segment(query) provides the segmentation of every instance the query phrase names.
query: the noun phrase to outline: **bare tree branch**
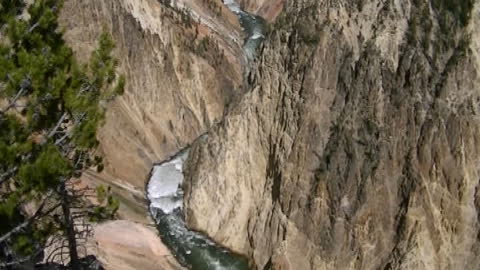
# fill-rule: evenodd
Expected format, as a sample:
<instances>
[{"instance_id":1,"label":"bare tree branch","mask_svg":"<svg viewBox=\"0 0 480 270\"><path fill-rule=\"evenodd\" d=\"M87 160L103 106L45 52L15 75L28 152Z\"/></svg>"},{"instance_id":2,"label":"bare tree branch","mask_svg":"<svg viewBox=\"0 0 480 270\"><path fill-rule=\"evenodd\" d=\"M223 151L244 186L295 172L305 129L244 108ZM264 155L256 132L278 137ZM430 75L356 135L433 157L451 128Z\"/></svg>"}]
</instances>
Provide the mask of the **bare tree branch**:
<instances>
[{"instance_id":1,"label":"bare tree branch","mask_svg":"<svg viewBox=\"0 0 480 270\"><path fill-rule=\"evenodd\" d=\"M50 208L44 213L42 213L42 211L45 205L47 200L48 200L49 195L48 193L46 197L42 202L37 210L34 214L34 215L29 218L25 221L14 228L7 233L1 236L0 239L0 243L2 243L29 226L29 225L33 224L38 217L42 215L47 215L54 211L56 209L62 204L60 203L59 203Z\"/></svg>"},{"instance_id":2,"label":"bare tree branch","mask_svg":"<svg viewBox=\"0 0 480 270\"><path fill-rule=\"evenodd\" d=\"M63 254L67 254L68 252L68 246L66 242L67 242L67 239L60 239L61 243L60 246L57 247L51 251L46 260L48 262L53 262L57 256L59 256L61 257L61 261L63 261ZM64 251L64 248L67 249L67 251Z\"/></svg>"},{"instance_id":3,"label":"bare tree branch","mask_svg":"<svg viewBox=\"0 0 480 270\"><path fill-rule=\"evenodd\" d=\"M55 141L55 145L57 145L57 146L61 144L70 134L68 131L67 133L65 133L62 137Z\"/></svg>"},{"instance_id":4,"label":"bare tree branch","mask_svg":"<svg viewBox=\"0 0 480 270\"><path fill-rule=\"evenodd\" d=\"M22 96L26 89L26 88L22 87L17 93L13 99L10 102L4 109L0 110L0 117L6 113L7 111L16 106L16 103L21 96Z\"/></svg>"},{"instance_id":5,"label":"bare tree branch","mask_svg":"<svg viewBox=\"0 0 480 270\"><path fill-rule=\"evenodd\" d=\"M0 263L0 268L2 268L2 269L7 267L12 266L18 265L29 261L31 260L40 254L42 250L40 250L35 253L29 256L18 259L10 262L4 263Z\"/></svg>"},{"instance_id":6,"label":"bare tree branch","mask_svg":"<svg viewBox=\"0 0 480 270\"><path fill-rule=\"evenodd\" d=\"M6 172L4 174L0 175L0 185L2 184L8 180L15 174L18 169L18 166L16 166L12 168Z\"/></svg>"},{"instance_id":7,"label":"bare tree branch","mask_svg":"<svg viewBox=\"0 0 480 270\"><path fill-rule=\"evenodd\" d=\"M47 136L47 138L51 138L57 131L67 116L67 115L66 111L60 118L53 129L51 130Z\"/></svg>"},{"instance_id":8,"label":"bare tree branch","mask_svg":"<svg viewBox=\"0 0 480 270\"><path fill-rule=\"evenodd\" d=\"M32 31L39 26L39 22L36 22L35 24L31 26L28 30L28 33L34 32Z\"/></svg>"}]
</instances>

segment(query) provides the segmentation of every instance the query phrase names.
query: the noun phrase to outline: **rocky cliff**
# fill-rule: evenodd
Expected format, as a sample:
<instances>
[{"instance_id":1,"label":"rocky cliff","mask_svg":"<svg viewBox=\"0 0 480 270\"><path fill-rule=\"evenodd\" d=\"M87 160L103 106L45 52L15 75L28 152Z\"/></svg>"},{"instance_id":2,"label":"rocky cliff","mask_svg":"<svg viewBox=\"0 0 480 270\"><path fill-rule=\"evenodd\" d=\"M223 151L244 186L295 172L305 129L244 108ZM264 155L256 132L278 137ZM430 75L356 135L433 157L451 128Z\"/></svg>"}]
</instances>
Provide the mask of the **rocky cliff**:
<instances>
[{"instance_id":1,"label":"rocky cliff","mask_svg":"<svg viewBox=\"0 0 480 270\"><path fill-rule=\"evenodd\" d=\"M187 162L185 211L188 223L196 230L203 231L222 244L249 257L255 269L476 269L480 263L479 115L480 13L479 2L464 1L454 4L450 1L428 0L304 1L286 1L283 13L276 19L248 78L249 90L227 114L223 122L212 129L206 138L196 143Z\"/></svg>"},{"instance_id":2,"label":"rocky cliff","mask_svg":"<svg viewBox=\"0 0 480 270\"><path fill-rule=\"evenodd\" d=\"M99 258L107 269L181 269L154 232L153 222L149 217L145 193L145 184L153 163L164 160L183 148L221 119L228 104L242 93L243 72L242 31L235 15L218 0L159 1L155 0L66 0L61 11L61 24L67 41L80 59L88 59L100 35L104 30L112 34L116 44L115 55L119 60L119 71L126 75L127 84L124 94L109 105L105 121L98 134L100 145L99 153L103 156L105 168L101 173L92 170L84 174L82 180L89 185L105 184L111 186L121 203L119 213L120 221L96 226L95 241ZM146 224L153 225L149 229Z\"/></svg>"},{"instance_id":3,"label":"rocky cliff","mask_svg":"<svg viewBox=\"0 0 480 270\"><path fill-rule=\"evenodd\" d=\"M74 0L66 1L62 11L61 23L65 30L65 37L80 58L90 54L100 33L105 30L113 34L116 44L116 56L120 59L119 68L127 77L126 93L117 99L108 109L108 114L98 136L106 169L100 174L91 171L85 176L95 182L99 180L112 184L123 197L122 209L131 208L136 212L141 212L135 219L140 220L148 215L141 209L147 204L143 203L145 182L153 163L163 160L191 142L222 117L225 108L232 98L241 92L242 72L241 29L235 16L217 0L164 1L150 0L135 1L129 0L113 1Z\"/></svg>"}]
</instances>

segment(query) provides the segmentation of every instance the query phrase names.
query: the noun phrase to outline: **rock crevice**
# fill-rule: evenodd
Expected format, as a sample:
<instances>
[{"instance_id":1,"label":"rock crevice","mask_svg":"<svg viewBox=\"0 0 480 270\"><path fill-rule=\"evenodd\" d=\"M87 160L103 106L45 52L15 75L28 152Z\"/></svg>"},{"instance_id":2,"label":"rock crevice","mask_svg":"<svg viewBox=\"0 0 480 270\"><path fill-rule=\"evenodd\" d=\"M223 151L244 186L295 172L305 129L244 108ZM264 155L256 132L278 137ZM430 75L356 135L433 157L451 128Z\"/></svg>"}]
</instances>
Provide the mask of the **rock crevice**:
<instances>
[{"instance_id":1,"label":"rock crevice","mask_svg":"<svg viewBox=\"0 0 480 270\"><path fill-rule=\"evenodd\" d=\"M196 143L187 162L185 207L187 222L195 229L205 232L215 240L240 253L248 255L256 269L474 269L479 263L479 213L478 202L479 170L479 114L478 38L472 34L478 26L478 6L467 0L465 10L450 9L438 1L306 1L285 2L284 12L277 17L249 77L250 89L228 113L222 123L214 127L206 139Z\"/></svg>"}]
</instances>

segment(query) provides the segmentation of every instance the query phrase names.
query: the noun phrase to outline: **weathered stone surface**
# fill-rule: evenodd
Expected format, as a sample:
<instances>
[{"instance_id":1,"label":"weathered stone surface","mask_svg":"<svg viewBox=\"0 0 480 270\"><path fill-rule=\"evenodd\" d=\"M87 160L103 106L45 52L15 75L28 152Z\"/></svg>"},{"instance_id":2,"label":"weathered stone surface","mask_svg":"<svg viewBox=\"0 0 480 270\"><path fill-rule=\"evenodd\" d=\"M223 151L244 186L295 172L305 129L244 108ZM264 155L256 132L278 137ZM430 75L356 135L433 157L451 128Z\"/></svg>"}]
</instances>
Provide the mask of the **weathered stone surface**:
<instances>
[{"instance_id":1,"label":"weathered stone surface","mask_svg":"<svg viewBox=\"0 0 480 270\"><path fill-rule=\"evenodd\" d=\"M146 177L153 163L164 159L189 143L219 119L232 96L239 92L239 88L242 78L242 70L239 62L241 58L241 39L239 26L233 23L233 19L224 19L206 11L197 1L176 2L178 11L190 6L190 16L181 16L181 13L155 0L134 1L130 0L112 1L80 0L82 1L67 1L62 11L62 25L65 29L65 36L81 59L86 59L96 44L97 38L104 28L112 33L116 42L116 54L120 61L119 71L127 75L127 84L125 94L109 105L105 124L101 129L98 136L105 162L105 172L99 176L93 176L121 185L129 185L143 193ZM207 36L219 45L209 44L206 50L198 49L198 43ZM202 24L195 23L200 19Z\"/></svg>"},{"instance_id":2,"label":"weathered stone surface","mask_svg":"<svg viewBox=\"0 0 480 270\"><path fill-rule=\"evenodd\" d=\"M475 269L480 263L479 216L480 203L479 180L479 102L480 24L478 3L464 28L429 1L392 0L352 1L282 1L242 0L241 5L273 22L277 20L248 78L251 90L241 97L237 96L242 80L241 33L234 16L222 7L217 14L210 8L220 1L176 1L179 7L188 6L203 23L196 29L187 27L163 5L153 0L66 1L62 19L67 38L81 57L89 54L103 25L113 32L121 62L120 68L128 77L127 93L112 104L99 136L107 168L101 175L91 172L85 176L91 181L112 183L122 198L121 217L144 222L148 219L144 205L144 182L152 163L165 158L223 119L192 151L187 166L185 210L187 221L195 229L205 232L219 242L250 257L256 269ZM116 228L109 226L99 242L100 250L112 265L129 265L130 269L147 269L152 265L143 265L159 255L158 249L142 246L144 259L131 254L138 246L120 247L113 236ZM209 34L221 50L192 52L191 45ZM122 223L120 229L126 235L146 235L143 225ZM226 113L227 103L235 102ZM278 15L284 5L285 15ZM472 39L464 43L469 32Z\"/></svg>"},{"instance_id":3,"label":"weathered stone surface","mask_svg":"<svg viewBox=\"0 0 480 270\"><path fill-rule=\"evenodd\" d=\"M446 22L443 11L428 1L319 1L308 0L286 2L286 18L279 17L275 32L270 34L249 77L251 89L226 116L223 122L212 130L206 139L195 144L186 165L185 200L186 219L193 229L205 232L215 240L250 257L256 269L476 269L480 263L480 208L479 175L480 147L479 90L480 50L478 34L480 23L478 2L465 28L455 17L443 29L439 23ZM471 40L465 38L471 33Z\"/></svg>"},{"instance_id":4,"label":"weathered stone surface","mask_svg":"<svg viewBox=\"0 0 480 270\"><path fill-rule=\"evenodd\" d=\"M127 84L124 95L109 103L105 123L99 131L100 153L104 157L105 169L101 174L91 170L85 173L82 180L91 187L100 184L109 184L120 202L119 218L146 224L152 224L148 211L145 193L146 180L153 163L163 160L188 144L222 117L226 107L234 97L242 92L240 87L243 79L242 60L242 32L237 19L219 0L196 0L174 1L140 0L66 0L61 11L60 23L65 33L65 37L81 61L86 61L96 45L97 39L104 29L112 34L116 44L115 55L120 60L119 71L126 75ZM99 242L99 250L107 269L178 269L172 258L162 258L166 253L157 234L140 225L126 220L101 225L96 236Z\"/></svg>"},{"instance_id":5,"label":"weathered stone surface","mask_svg":"<svg viewBox=\"0 0 480 270\"><path fill-rule=\"evenodd\" d=\"M144 225L124 220L118 220L96 225L94 232L94 239L98 246L98 253L97 257L105 269L110 270L135 270L139 269L146 270L160 270L158 269L172 270L183 269L175 260L171 253L161 242L154 227L147 227Z\"/></svg>"}]
</instances>

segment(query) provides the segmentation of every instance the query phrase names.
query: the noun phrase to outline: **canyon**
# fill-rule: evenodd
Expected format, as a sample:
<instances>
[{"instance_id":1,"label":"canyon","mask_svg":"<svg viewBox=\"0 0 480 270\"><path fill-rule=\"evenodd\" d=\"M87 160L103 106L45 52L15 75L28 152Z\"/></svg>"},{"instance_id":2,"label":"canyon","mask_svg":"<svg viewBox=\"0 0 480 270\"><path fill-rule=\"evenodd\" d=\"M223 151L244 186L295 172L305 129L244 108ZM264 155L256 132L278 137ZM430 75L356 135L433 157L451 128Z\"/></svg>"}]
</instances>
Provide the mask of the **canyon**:
<instances>
[{"instance_id":1,"label":"canyon","mask_svg":"<svg viewBox=\"0 0 480 270\"><path fill-rule=\"evenodd\" d=\"M166 269L181 269L157 236L157 241L151 240L155 225L149 214L145 190L146 181L153 164L167 158L186 146L220 120L228 104L244 91L241 86L243 78L242 61L247 61L243 58L242 43L242 31L237 19L220 1L210 1L160 2L155 0L139 1L106 1L77 1L65 1L61 14L60 22L66 39L80 59L87 59L94 47L100 34L104 31L111 32L116 43L115 54L119 60L119 72L126 75L127 81L125 93L109 105L104 125L99 130L98 139L100 143L99 153L103 157L105 168L101 173L91 170L86 172L81 179L86 185L95 186L102 184L110 186L121 203L118 215L120 222L96 225L94 240L99 248L93 249L107 269L158 269L159 265ZM134 241L121 243L111 238L118 234L128 235L129 227L133 233L129 237ZM146 244L139 244L143 238Z\"/></svg>"},{"instance_id":2,"label":"canyon","mask_svg":"<svg viewBox=\"0 0 480 270\"><path fill-rule=\"evenodd\" d=\"M186 165L185 211L188 224L230 248L249 257L255 269L476 269L479 262L479 225L478 86L478 3L469 10L446 11L435 1L296 1L286 3L284 13L277 20L261 51L257 62L249 77L250 90L218 126L214 127L206 139L195 144Z\"/></svg>"},{"instance_id":3,"label":"canyon","mask_svg":"<svg viewBox=\"0 0 480 270\"><path fill-rule=\"evenodd\" d=\"M99 224L96 237L101 261L111 270L125 263L112 258L126 256L106 253L117 245L108 235L132 232L132 237L150 239L153 222L148 212L144 187L153 164L167 159L194 141L184 167L184 212L187 225L233 251L248 258L252 269L475 269L480 263L479 120L480 4L469 0L450 11L441 0L329 1L320 0L276 1L249 0L239 1L241 7L264 18L268 23L266 38L252 63L242 53L244 35L235 15L218 0L157 1L153 0L66 0L61 21L67 40L79 57L89 55L102 28L112 33L117 45L116 54L120 61L119 68L127 77L126 93L111 105L98 137L106 166L102 174L90 171L82 180L92 184L106 183L112 186L122 202L117 225ZM145 262L133 261L125 269L181 269L175 261L151 257L172 255L154 240L150 250L142 249ZM129 256L136 249L133 243L121 248Z\"/></svg>"}]
</instances>

